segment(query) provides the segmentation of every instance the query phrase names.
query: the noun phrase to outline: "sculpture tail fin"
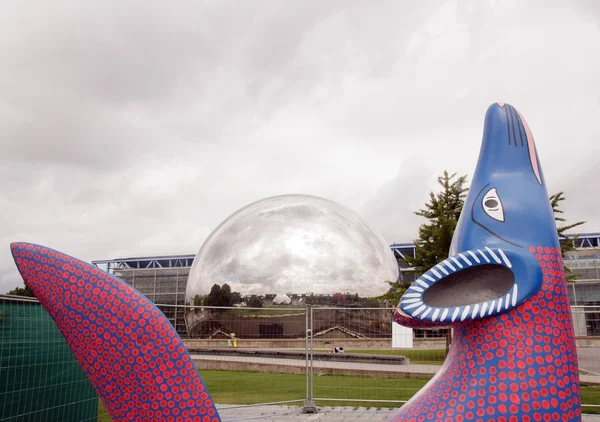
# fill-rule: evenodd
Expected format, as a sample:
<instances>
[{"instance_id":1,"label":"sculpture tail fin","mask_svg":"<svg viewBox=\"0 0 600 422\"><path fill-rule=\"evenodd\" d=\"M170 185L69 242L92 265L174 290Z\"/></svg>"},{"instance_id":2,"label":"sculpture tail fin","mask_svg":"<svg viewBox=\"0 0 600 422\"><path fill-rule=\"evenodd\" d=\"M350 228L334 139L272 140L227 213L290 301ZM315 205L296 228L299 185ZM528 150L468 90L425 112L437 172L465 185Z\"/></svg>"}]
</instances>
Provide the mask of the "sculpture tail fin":
<instances>
[{"instance_id":1,"label":"sculpture tail fin","mask_svg":"<svg viewBox=\"0 0 600 422\"><path fill-rule=\"evenodd\" d=\"M12 243L11 249L14 260L25 282L54 320L114 421L149 420L192 420L216 422L221 420L213 402L181 339L163 313L143 295L125 283L96 267L70 256L43 246L26 243Z\"/></svg>"}]
</instances>

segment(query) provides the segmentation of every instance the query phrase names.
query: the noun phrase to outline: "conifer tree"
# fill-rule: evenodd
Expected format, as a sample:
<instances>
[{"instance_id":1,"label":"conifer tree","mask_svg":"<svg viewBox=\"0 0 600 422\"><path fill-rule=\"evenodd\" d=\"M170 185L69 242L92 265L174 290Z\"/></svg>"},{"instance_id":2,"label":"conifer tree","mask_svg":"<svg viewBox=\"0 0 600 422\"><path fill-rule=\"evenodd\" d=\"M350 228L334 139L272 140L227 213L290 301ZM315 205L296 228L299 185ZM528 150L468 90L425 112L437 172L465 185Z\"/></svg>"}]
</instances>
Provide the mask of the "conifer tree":
<instances>
[{"instance_id":1,"label":"conifer tree","mask_svg":"<svg viewBox=\"0 0 600 422\"><path fill-rule=\"evenodd\" d=\"M436 194L430 191L430 199L423 209L414 213L429 220L419 227L419 239L415 242L416 252L415 258L407 257L405 262L415 268L418 273L423 273L447 257L453 236L464 202L468 188L465 187L466 181L466 176L457 177L455 172L451 175L446 171L437 178L442 190Z\"/></svg>"},{"instance_id":2,"label":"conifer tree","mask_svg":"<svg viewBox=\"0 0 600 422\"><path fill-rule=\"evenodd\" d=\"M575 223L565 225L561 225L558 223L563 223L567 220L559 215L565 212L561 210L559 204L566 199L563 191L562 191L550 196L550 200L557 224L557 229L559 240L561 240L561 252L564 258L565 253L575 249L574 243L575 244L578 238L570 239L566 236L566 232L585 223L585 221L579 221ZM565 274L568 282L576 282L577 275L572 270L565 266Z\"/></svg>"}]
</instances>

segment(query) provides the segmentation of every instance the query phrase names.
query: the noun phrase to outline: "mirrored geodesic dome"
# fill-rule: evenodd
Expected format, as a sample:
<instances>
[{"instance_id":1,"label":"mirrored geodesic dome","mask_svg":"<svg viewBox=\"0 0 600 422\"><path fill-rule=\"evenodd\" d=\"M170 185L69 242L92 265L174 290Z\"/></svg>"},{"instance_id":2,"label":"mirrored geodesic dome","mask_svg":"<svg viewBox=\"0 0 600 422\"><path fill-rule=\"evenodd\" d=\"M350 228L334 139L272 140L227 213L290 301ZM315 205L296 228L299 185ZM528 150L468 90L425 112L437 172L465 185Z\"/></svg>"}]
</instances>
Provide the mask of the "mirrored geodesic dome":
<instances>
[{"instance_id":1,"label":"mirrored geodesic dome","mask_svg":"<svg viewBox=\"0 0 600 422\"><path fill-rule=\"evenodd\" d=\"M188 278L185 303L194 303L194 297L206 297L211 291L212 286L228 284L233 292L238 292L243 297L272 295L271 300L278 296L300 297L311 293L333 295L337 293L359 294L362 298L384 294L390 286L385 281L395 281L398 277L397 263L389 246L382 236L353 211L332 201L308 195L281 195L260 200L237 211L218 226L205 242L196 256Z\"/></svg>"}]
</instances>

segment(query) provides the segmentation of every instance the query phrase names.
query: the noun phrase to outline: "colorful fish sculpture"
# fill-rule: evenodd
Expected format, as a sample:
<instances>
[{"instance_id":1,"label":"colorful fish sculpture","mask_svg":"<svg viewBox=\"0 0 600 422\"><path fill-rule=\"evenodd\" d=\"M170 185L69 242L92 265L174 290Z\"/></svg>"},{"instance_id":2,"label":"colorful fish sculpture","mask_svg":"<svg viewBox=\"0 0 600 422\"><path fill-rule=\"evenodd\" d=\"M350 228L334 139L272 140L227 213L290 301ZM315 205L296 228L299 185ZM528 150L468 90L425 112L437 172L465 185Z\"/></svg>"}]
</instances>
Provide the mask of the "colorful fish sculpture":
<instances>
[{"instance_id":1,"label":"colorful fish sculpture","mask_svg":"<svg viewBox=\"0 0 600 422\"><path fill-rule=\"evenodd\" d=\"M403 295L394 314L395 321L404 326L416 328L451 327L453 334L449 353L442 367L428 383L389 419L397 422L466 421L528 422L532 421L581 421L580 389L576 344L561 252L554 216L531 130L520 112L509 104L495 103L487 111L480 154L470 188L452 240L449 257L422 274Z\"/></svg>"}]
</instances>

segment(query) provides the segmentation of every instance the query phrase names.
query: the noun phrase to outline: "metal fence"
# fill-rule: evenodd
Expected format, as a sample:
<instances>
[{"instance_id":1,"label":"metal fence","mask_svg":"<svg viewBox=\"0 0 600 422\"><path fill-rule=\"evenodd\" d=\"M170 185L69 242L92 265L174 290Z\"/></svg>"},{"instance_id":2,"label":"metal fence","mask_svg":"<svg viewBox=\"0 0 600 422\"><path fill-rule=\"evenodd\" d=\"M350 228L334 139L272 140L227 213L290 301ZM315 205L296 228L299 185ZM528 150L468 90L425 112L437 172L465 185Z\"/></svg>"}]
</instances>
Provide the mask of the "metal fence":
<instances>
[{"instance_id":1,"label":"metal fence","mask_svg":"<svg viewBox=\"0 0 600 422\"><path fill-rule=\"evenodd\" d=\"M95 421L98 413L98 397L80 365L75 358L54 322L37 300L6 295L0 295L0 422L45 421Z\"/></svg>"},{"instance_id":2,"label":"metal fence","mask_svg":"<svg viewBox=\"0 0 600 422\"><path fill-rule=\"evenodd\" d=\"M448 330L437 330L422 336L418 331L402 330L392 320L393 308L318 307L285 305L266 308L233 307L225 308L170 305L157 305L166 313L184 316L185 326L181 334L194 361L215 401L224 420L239 419L240 409L256 418L273 416L280 408L271 406L272 414L264 410L265 405L289 405L306 412L315 412L318 406L355 406L397 408L413 396L440 368L448 351ZM584 413L600 413L600 306L573 306L572 311L578 346Z\"/></svg>"},{"instance_id":3,"label":"metal fence","mask_svg":"<svg viewBox=\"0 0 600 422\"><path fill-rule=\"evenodd\" d=\"M394 308L316 307L281 306L272 308L244 308L185 307L188 338L184 340L196 364L226 419L241 406L254 406L264 404L300 404L306 412L314 411L317 406L326 405L399 407L410 398L439 370L445 358L449 340L449 330L435 330L424 336L418 331L405 331L400 335L409 336L403 347L394 347L397 326L392 319ZM575 306L572 311L579 351L585 413L600 413L600 306Z\"/></svg>"}]
</instances>

